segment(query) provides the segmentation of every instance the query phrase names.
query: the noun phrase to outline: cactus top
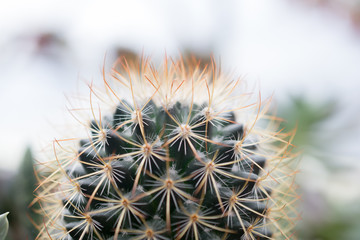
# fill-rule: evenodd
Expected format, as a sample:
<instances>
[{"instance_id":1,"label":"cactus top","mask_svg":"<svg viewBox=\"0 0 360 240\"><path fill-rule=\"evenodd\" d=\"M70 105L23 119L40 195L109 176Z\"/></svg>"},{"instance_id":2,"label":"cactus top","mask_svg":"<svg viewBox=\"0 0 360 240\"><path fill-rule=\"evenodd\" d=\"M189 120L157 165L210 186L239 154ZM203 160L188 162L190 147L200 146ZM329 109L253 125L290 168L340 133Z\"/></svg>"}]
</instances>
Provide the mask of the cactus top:
<instances>
[{"instance_id":1,"label":"cactus top","mask_svg":"<svg viewBox=\"0 0 360 240\"><path fill-rule=\"evenodd\" d=\"M36 200L41 204L44 222L37 239L143 239L147 240L182 239L294 239L292 230L298 215L293 205L297 198L293 182L295 174L290 153L292 133L283 133L278 127L278 118L267 114L269 102L244 89L245 84L241 79L222 73L212 60L207 64L196 59L176 60L165 58L163 64L157 68L148 59L143 58L129 62L121 57L113 67L111 78L104 76L104 90L99 90L90 84L90 102L85 110L90 118L80 123L86 127L86 134L54 141L52 159L48 159L39 170L40 183ZM70 134L77 131L69 129Z\"/></svg>"}]
</instances>

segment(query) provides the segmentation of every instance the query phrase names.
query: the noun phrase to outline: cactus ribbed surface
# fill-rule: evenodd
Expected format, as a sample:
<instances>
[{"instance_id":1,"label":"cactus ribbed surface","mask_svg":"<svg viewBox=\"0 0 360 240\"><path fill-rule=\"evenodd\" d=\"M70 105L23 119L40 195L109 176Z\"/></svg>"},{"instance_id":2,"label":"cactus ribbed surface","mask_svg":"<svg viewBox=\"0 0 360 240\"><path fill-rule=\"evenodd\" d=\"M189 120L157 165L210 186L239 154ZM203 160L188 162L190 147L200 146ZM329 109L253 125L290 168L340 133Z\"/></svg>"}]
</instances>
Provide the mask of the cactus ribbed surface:
<instances>
[{"instance_id":1,"label":"cactus ribbed surface","mask_svg":"<svg viewBox=\"0 0 360 240\"><path fill-rule=\"evenodd\" d=\"M43 163L39 173L41 180L36 196L42 206L44 221L38 239L143 239L147 240L184 239L294 239L292 230L298 215L293 205L297 198L293 181L296 172L292 167L292 157L290 153L292 133L283 133L278 127L278 118L267 115L268 101L262 101L260 97L253 99L253 94L243 90L244 82L220 72L213 61L208 66L196 60L174 60L166 58L158 69L145 58L130 62L122 58L115 63L111 78L104 77L104 90L99 90L90 84L90 103L87 109L81 108L91 117L81 124L86 127L87 134L54 141L53 147L53 159ZM79 107L71 112L82 111Z\"/></svg>"}]
</instances>

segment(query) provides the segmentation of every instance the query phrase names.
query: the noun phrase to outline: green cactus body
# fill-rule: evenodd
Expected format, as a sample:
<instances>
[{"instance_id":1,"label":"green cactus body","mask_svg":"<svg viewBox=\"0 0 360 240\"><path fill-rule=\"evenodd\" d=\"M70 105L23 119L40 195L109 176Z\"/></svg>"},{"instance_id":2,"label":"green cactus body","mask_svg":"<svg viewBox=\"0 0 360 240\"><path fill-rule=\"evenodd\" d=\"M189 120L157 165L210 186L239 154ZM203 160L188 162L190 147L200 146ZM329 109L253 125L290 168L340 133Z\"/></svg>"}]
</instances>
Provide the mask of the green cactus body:
<instances>
[{"instance_id":1,"label":"green cactus body","mask_svg":"<svg viewBox=\"0 0 360 240\"><path fill-rule=\"evenodd\" d=\"M282 133L277 128L276 119L265 114L268 106L259 100L251 103L251 94L239 89L244 83L219 72L214 63L209 66L190 61L169 61L165 59L164 64L157 70L145 59L129 63L124 59L120 59L113 69L111 80L104 79L105 90L101 92L90 85L90 118L86 124L88 136L69 140L57 140L54 144L54 160L44 164L50 171L39 186L38 199L43 206L44 226L40 231L38 239L84 239L144 239L148 240L183 239L293 239L292 230L297 214L293 205L297 198L293 184L295 172L291 166L292 158L289 153L291 134ZM99 100L96 104L95 97Z\"/></svg>"}]
</instances>

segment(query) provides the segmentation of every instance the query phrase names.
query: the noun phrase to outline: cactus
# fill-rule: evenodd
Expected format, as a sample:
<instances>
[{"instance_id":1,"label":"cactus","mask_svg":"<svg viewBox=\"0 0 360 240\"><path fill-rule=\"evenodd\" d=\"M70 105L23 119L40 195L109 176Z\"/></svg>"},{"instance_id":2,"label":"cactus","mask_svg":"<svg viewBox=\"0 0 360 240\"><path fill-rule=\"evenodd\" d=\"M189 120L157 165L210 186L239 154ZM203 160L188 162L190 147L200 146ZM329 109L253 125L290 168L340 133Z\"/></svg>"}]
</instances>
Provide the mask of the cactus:
<instances>
[{"instance_id":1,"label":"cactus","mask_svg":"<svg viewBox=\"0 0 360 240\"><path fill-rule=\"evenodd\" d=\"M90 84L90 103L88 108L73 108L71 112L85 129L84 133L75 136L76 129L68 131L73 137L54 141L52 159L42 163L39 172L40 185L37 190L37 200L41 203L44 220L38 239L171 239L294 239L293 228L298 216L294 204L297 199L294 177L296 172L293 167L294 158L290 152L293 132L283 133L278 127L278 118L266 114L270 103L240 88L246 85L241 81L221 72L213 60L208 66L194 59L177 61L165 57L164 62L157 70L147 57L130 62L121 57L115 64L110 79L104 75L104 89L99 89ZM81 114L75 114L83 110L90 118L80 121Z\"/></svg>"}]
</instances>

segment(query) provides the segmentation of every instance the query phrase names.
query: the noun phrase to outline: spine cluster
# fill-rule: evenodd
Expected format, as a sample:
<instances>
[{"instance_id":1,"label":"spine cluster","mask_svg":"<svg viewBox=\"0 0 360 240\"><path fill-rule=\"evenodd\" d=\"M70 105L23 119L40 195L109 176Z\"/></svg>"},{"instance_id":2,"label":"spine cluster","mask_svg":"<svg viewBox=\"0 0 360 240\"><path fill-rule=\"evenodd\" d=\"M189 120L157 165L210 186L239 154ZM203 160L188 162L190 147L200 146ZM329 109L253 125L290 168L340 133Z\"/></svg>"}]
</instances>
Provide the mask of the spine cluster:
<instances>
[{"instance_id":1,"label":"spine cluster","mask_svg":"<svg viewBox=\"0 0 360 240\"><path fill-rule=\"evenodd\" d=\"M294 207L297 197L293 183L295 173L290 152L292 133L284 133L277 128L277 119L267 114L268 105L259 99L251 103L253 94L240 89L243 82L219 72L215 64L203 65L195 60L189 61L165 59L162 67L157 69L145 58L130 63L121 58L114 67L111 80L104 79L105 90L99 91L90 85L90 118L85 124L87 135L54 141L54 159L41 164L46 168L40 170L37 200L41 203L44 220L37 239L135 239L139 240L192 239L239 239L243 240L268 239L294 239L292 230L298 216Z\"/></svg>"}]
</instances>

